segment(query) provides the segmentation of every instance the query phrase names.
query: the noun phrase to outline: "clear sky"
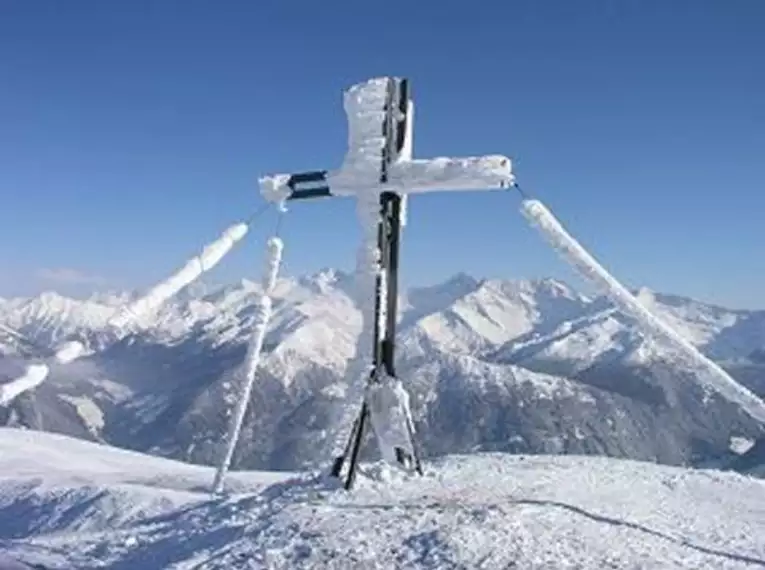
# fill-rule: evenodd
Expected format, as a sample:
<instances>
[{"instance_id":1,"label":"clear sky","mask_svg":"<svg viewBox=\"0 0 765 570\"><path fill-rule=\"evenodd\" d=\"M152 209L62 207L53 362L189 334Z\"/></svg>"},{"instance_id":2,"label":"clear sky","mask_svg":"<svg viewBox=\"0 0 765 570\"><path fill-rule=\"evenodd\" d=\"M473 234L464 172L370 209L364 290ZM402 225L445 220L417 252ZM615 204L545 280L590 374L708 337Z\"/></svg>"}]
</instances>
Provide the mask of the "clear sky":
<instances>
[{"instance_id":1,"label":"clear sky","mask_svg":"<svg viewBox=\"0 0 765 570\"><path fill-rule=\"evenodd\" d=\"M229 224L248 215L260 205L256 180L262 173L336 167L344 154L346 129L340 90L374 75L403 75L411 78L417 107L414 143L416 157L502 153L513 157L520 184L544 200L593 253L626 284L692 296L737 307L765 308L765 3L761 0L648 0L296 1L129 0L117 1L1 0L0 5L0 297L50 290L81 294L93 289L145 287L169 273ZM557 277L580 283L517 213L518 197L500 193L422 195L412 199L402 255L407 284L430 284L462 270L479 277ZM340 199L295 205L283 222L287 272L300 275L326 266L351 269L358 235L352 202ZM274 215L207 280L214 283L259 277L264 239L275 224Z\"/></svg>"}]
</instances>

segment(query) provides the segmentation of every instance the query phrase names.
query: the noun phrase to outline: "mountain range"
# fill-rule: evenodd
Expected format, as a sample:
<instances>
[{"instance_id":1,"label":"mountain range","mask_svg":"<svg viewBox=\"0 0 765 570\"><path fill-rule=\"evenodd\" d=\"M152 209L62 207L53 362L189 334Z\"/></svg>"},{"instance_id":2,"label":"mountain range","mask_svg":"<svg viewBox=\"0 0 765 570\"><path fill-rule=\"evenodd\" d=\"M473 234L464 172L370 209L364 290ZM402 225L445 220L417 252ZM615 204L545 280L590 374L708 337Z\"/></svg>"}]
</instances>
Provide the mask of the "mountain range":
<instances>
[{"instance_id":1,"label":"mountain range","mask_svg":"<svg viewBox=\"0 0 765 570\"><path fill-rule=\"evenodd\" d=\"M765 466L765 426L699 380L702 373L658 341L644 336L603 298L586 296L561 281L478 279L460 273L438 285L411 289L401 296L397 362L398 374L410 390L420 446L426 457L486 451L532 454L593 454L653 461L674 465L733 465L753 473ZM194 463L214 464L220 456L254 316L260 285L246 281L208 291L187 291L124 336L107 328L108 316L133 293L103 294L81 301L49 292L33 298L0 299L0 382L18 375L28 361L48 357L56 343L76 337L87 344L88 356L71 364L53 366L49 380L0 411L0 424L45 430ZM335 410L344 404L344 371L361 324L353 302L353 275L326 269L316 274L279 280L274 297L274 316L266 338L264 357L234 461L234 468L292 470L325 465L336 437ZM641 288L637 297L754 393L765 397L765 311L733 310ZM367 458L374 458L374 446L366 445Z\"/></svg>"}]
</instances>

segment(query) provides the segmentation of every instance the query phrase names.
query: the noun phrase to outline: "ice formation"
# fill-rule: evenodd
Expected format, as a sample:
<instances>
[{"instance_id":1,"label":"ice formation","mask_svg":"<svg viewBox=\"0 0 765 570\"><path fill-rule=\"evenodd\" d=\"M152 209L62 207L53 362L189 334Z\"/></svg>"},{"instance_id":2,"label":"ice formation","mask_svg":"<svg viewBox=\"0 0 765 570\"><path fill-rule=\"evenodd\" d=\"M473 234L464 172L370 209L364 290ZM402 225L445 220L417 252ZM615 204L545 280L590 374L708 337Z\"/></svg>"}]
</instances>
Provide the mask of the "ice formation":
<instances>
[{"instance_id":1,"label":"ice formation","mask_svg":"<svg viewBox=\"0 0 765 570\"><path fill-rule=\"evenodd\" d=\"M678 333L652 313L594 259L583 246L574 239L544 204L537 200L527 199L522 202L521 211L531 224L539 230L556 251L585 278L611 299L620 310L633 318L646 333L665 340L698 367L710 373L708 378L702 377L702 382L731 401L736 402L755 419L765 422L765 402L732 378L719 366L704 355Z\"/></svg>"},{"instance_id":2,"label":"ice formation","mask_svg":"<svg viewBox=\"0 0 765 570\"><path fill-rule=\"evenodd\" d=\"M453 190L457 191L494 189L510 187L514 179L509 158L499 155L459 158L412 159L412 135L414 104L409 100L404 144L398 157L392 161L386 182L381 182L380 177L382 151L386 143L381 126L385 119L385 104L389 78L376 78L353 86L344 93L344 107L348 124L348 149L340 168L326 173L326 181L332 196L356 196L362 193L373 193L377 195L384 191L393 191L403 195L428 192ZM288 199L293 190L289 185L290 174L277 174L260 178L261 193L266 200L278 202Z\"/></svg>"},{"instance_id":3,"label":"ice formation","mask_svg":"<svg viewBox=\"0 0 765 570\"><path fill-rule=\"evenodd\" d=\"M414 457L414 450L412 446L412 436L415 430L410 405L410 398L400 379L387 377L381 372L378 377L380 381L368 385L366 392L366 398L369 408L370 418L382 457L386 461L394 464L397 460L395 453L396 448L402 448L410 457Z\"/></svg>"},{"instance_id":4,"label":"ice formation","mask_svg":"<svg viewBox=\"0 0 765 570\"><path fill-rule=\"evenodd\" d=\"M378 193L385 191L393 191L403 195L432 192L500 189L509 187L513 181L510 159L500 155L456 158L444 157L429 159L403 160L392 165L388 181L382 184L379 180L379 163L373 171L366 171L361 168L366 163L352 163L352 168L345 163L342 168L328 173L326 179L332 196L355 196L361 191L374 190ZM260 178L261 194L267 200L277 202L288 199L292 191L288 184L290 175L278 174Z\"/></svg>"},{"instance_id":5,"label":"ice formation","mask_svg":"<svg viewBox=\"0 0 765 570\"><path fill-rule=\"evenodd\" d=\"M500 155L489 155L491 156L458 158L441 157L430 159L419 159L398 162L391 167L389 182L390 189L405 194L429 192L483 190L508 187L513 181L510 159Z\"/></svg>"},{"instance_id":6,"label":"ice formation","mask_svg":"<svg viewBox=\"0 0 765 570\"><path fill-rule=\"evenodd\" d=\"M263 293L257 304L251 340L243 367L243 384L231 424L225 453L217 471L213 485L213 493L222 493L225 477L238 441L241 428L248 405L260 360L264 341L272 311L272 304L271 295L275 286L282 257L283 249L283 241L277 237L271 237L267 243L267 252L263 282Z\"/></svg>"},{"instance_id":7,"label":"ice formation","mask_svg":"<svg viewBox=\"0 0 765 570\"><path fill-rule=\"evenodd\" d=\"M203 273L213 268L248 231L248 224L238 223L230 227L216 240L203 249L201 253L193 258L180 270L154 287L142 297L117 310L107 324L122 335L127 326L150 314L184 287L192 283ZM36 363L28 365L23 375L0 387L0 405L7 405L20 394L41 384L48 376L49 368L46 364ZM58 363L65 364L73 361L84 355L86 351L85 347L81 342L72 340L64 343L56 348L53 360Z\"/></svg>"},{"instance_id":8,"label":"ice formation","mask_svg":"<svg viewBox=\"0 0 765 570\"><path fill-rule=\"evenodd\" d=\"M385 77L370 80L350 87L344 94L343 103L348 122L348 148L341 167L332 177L342 186L350 187L354 191L364 191L377 185L380 177L381 154L386 142L382 127L386 117L386 100L388 96L389 78ZM345 179L348 184L342 184Z\"/></svg>"}]
</instances>

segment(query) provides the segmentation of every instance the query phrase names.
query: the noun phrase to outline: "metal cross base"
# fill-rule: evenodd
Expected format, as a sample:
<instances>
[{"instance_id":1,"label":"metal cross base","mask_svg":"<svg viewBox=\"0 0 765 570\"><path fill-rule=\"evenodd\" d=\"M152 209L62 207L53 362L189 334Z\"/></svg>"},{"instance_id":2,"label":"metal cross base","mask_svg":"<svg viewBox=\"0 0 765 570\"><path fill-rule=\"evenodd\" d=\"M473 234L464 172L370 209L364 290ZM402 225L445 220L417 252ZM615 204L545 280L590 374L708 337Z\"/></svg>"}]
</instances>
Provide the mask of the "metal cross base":
<instances>
[{"instance_id":1,"label":"metal cross base","mask_svg":"<svg viewBox=\"0 0 765 570\"><path fill-rule=\"evenodd\" d=\"M395 367L395 340L398 299L398 275L401 227L401 196L393 192L383 192L380 196L381 215L378 230L378 243L380 254L380 267L382 275L378 275L376 293L375 330L373 357L373 368L368 382L372 384L396 378ZM353 486L357 471L359 455L369 418L369 405L365 396L359 415L355 420L344 454L334 459L331 471L332 476L340 477L344 463L348 460L348 470L344 486L347 490ZM396 447L395 451L397 463L407 469L414 469L417 473L422 474L421 463L411 422L407 421L408 434L413 455L400 447ZM381 338L382 324L378 321L381 317L382 287L387 285L384 333Z\"/></svg>"}]
</instances>

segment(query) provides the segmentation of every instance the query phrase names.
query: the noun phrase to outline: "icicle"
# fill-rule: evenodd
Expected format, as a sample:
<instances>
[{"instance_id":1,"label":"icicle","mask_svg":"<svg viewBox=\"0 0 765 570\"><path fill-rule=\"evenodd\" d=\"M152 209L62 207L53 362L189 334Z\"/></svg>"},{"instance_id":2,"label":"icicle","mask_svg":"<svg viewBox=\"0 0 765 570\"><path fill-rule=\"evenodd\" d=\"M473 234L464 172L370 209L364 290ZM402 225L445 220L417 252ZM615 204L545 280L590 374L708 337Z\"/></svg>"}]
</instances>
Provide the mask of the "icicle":
<instances>
[{"instance_id":1,"label":"icicle","mask_svg":"<svg viewBox=\"0 0 765 570\"><path fill-rule=\"evenodd\" d=\"M536 227L569 264L580 272L583 277L592 283L615 303L619 309L636 320L647 334L664 339L696 365L704 369L712 375L711 379L701 379L707 386L715 390L731 401L739 403L752 417L760 421L765 421L765 402L733 379L719 366L705 356L678 333L652 313L594 259L566 230L543 203L537 200L527 199L522 202L521 211L531 224Z\"/></svg>"},{"instance_id":2,"label":"icicle","mask_svg":"<svg viewBox=\"0 0 765 570\"><path fill-rule=\"evenodd\" d=\"M200 255L194 257L180 270L154 287L144 296L117 310L108 321L108 325L121 333L126 326L148 315L186 286L193 282L203 273L213 268L248 231L248 224L240 223L231 226L216 240L203 249ZM49 373L49 366L38 363L29 365L22 376L0 386L0 405L6 405L23 392L34 388L45 381ZM86 351L84 345L78 341L69 341L56 348L53 360L58 363L66 364L83 356Z\"/></svg>"},{"instance_id":3,"label":"icicle","mask_svg":"<svg viewBox=\"0 0 765 570\"><path fill-rule=\"evenodd\" d=\"M239 438L241 428L250 398L261 356L263 344L272 312L272 304L271 295L275 286L281 261L283 249L283 241L277 237L271 237L267 243L267 253L263 283L264 291L256 307L253 332L243 368L244 384L238 399L236 408L228 436L226 451L217 471L213 485L213 494L222 492L225 478Z\"/></svg>"}]
</instances>

